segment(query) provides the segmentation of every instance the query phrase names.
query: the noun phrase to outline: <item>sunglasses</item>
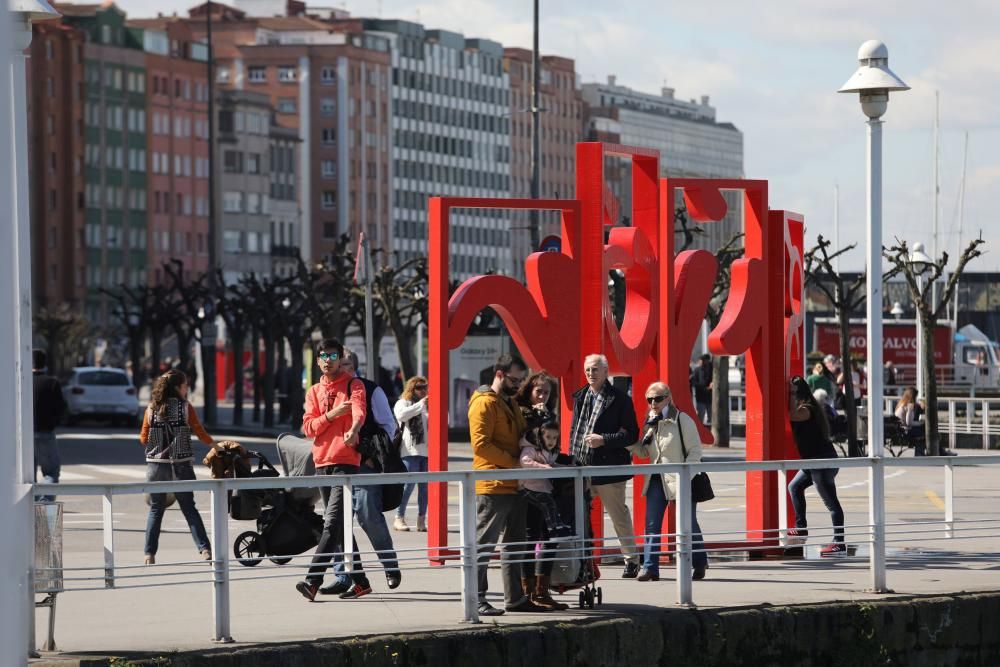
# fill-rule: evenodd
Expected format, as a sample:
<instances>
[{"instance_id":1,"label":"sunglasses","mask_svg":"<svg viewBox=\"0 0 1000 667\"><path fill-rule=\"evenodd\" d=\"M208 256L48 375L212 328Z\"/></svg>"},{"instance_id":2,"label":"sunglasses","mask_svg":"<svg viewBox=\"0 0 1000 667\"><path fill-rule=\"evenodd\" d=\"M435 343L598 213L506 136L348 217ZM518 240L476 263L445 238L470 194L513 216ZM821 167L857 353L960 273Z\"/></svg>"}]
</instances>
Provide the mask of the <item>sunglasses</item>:
<instances>
[{"instance_id":1,"label":"sunglasses","mask_svg":"<svg viewBox=\"0 0 1000 667\"><path fill-rule=\"evenodd\" d=\"M339 358L339 354L337 353L320 352L317 357L321 360L336 360Z\"/></svg>"},{"instance_id":2,"label":"sunglasses","mask_svg":"<svg viewBox=\"0 0 1000 667\"><path fill-rule=\"evenodd\" d=\"M417 384L419 385L414 385L413 389L416 390L425 390L429 387L428 386L427 384Z\"/></svg>"},{"instance_id":3,"label":"sunglasses","mask_svg":"<svg viewBox=\"0 0 1000 667\"><path fill-rule=\"evenodd\" d=\"M663 395L658 396L648 397L646 399L648 404L652 405L653 403L657 403L665 401L669 396Z\"/></svg>"}]
</instances>

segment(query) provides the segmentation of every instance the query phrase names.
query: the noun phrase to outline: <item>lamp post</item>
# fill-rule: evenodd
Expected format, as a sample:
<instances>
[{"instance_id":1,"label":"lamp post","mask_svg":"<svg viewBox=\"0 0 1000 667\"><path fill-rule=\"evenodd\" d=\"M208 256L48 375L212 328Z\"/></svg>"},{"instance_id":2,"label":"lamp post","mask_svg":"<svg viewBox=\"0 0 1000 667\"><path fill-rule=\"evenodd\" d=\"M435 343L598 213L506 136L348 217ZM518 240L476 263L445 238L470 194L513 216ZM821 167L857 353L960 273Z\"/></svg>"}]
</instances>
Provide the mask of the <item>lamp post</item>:
<instances>
[{"instance_id":1,"label":"lamp post","mask_svg":"<svg viewBox=\"0 0 1000 667\"><path fill-rule=\"evenodd\" d=\"M27 50L32 40L32 22L57 17L58 13L44 0L8 0L6 10L0 10L0 95L4 102L0 107L0 308L5 315L0 326L0 369L6 400L0 404L0 421L13 436L13 442L0 453L0 534L11 537L0 544L0 561L8 574L0 579L0 615L5 620L0 625L0 665L25 664L35 650L32 568L34 553L32 484L34 477L32 398L31 381L31 258L28 179L29 174L26 78Z\"/></svg>"},{"instance_id":2,"label":"lamp post","mask_svg":"<svg viewBox=\"0 0 1000 667\"><path fill-rule=\"evenodd\" d=\"M919 303L915 304L916 334L917 343L916 348L916 380L915 385L919 396L925 396L924 329ZM909 263L917 279L918 291L922 300L924 289L924 276L933 264L932 259L925 253L923 243L915 242L909 258Z\"/></svg>"},{"instance_id":3,"label":"lamp post","mask_svg":"<svg viewBox=\"0 0 1000 667\"><path fill-rule=\"evenodd\" d=\"M909 90L908 86L888 68L888 48L879 40L868 40L858 50L859 66L851 78L837 91L843 93L858 93L863 113L867 116L867 175L866 182L867 204L867 341L869 377L867 404L867 428L869 455L882 460L884 453L882 408L883 400L882 348L874 342L882 340L882 302L883 284L881 259L882 247L882 116L886 112L889 92ZM871 554L872 587L875 592L886 592L885 563L884 469L880 466L869 468L871 489L869 511L873 534Z\"/></svg>"}]
</instances>

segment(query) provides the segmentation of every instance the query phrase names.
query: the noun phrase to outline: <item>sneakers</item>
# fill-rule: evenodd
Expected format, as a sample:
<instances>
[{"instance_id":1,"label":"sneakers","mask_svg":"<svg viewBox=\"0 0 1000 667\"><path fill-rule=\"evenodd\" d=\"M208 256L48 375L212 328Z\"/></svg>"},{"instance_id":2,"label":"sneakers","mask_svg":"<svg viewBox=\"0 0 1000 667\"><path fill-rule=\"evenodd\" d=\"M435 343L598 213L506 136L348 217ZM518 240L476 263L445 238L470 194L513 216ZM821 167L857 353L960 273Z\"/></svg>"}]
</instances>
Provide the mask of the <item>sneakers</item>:
<instances>
[{"instance_id":1,"label":"sneakers","mask_svg":"<svg viewBox=\"0 0 1000 667\"><path fill-rule=\"evenodd\" d=\"M575 535L573 529L567 525L562 525L555 528L549 538L550 541L557 542L568 541L574 539Z\"/></svg>"},{"instance_id":2,"label":"sneakers","mask_svg":"<svg viewBox=\"0 0 1000 667\"><path fill-rule=\"evenodd\" d=\"M350 589L351 585L350 579L343 579L338 577L335 582L319 589L319 593L323 595L339 595Z\"/></svg>"},{"instance_id":3,"label":"sneakers","mask_svg":"<svg viewBox=\"0 0 1000 667\"><path fill-rule=\"evenodd\" d=\"M304 580L296 583L296 590L304 597L311 602L315 600L319 587L317 584Z\"/></svg>"},{"instance_id":4,"label":"sneakers","mask_svg":"<svg viewBox=\"0 0 1000 667\"><path fill-rule=\"evenodd\" d=\"M544 613L550 611L550 609L537 605L533 602L531 600L529 595L525 595L522 601L515 605L506 607L506 611L514 612L535 613Z\"/></svg>"},{"instance_id":5,"label":"sneakers","mask_svg":"<svg viewBox=\"0 0 1000 667\"><path fill-rule=\"evenodd\" d=\"M706 575L706 566L702 566L693 568L692 577L693 580L703 580Z\"/></svg>"},{"instance_id":6,"label":"sneakers","mask_svg":"<svg viewBox=\"0 0 1000 667\"><path fill-rule=\"evenodd\" d=\"M211 549L205 549L200 551L200 555L201 555L203 560L206 561L211 561L212 559Z\"/></svg>"},{"instance_id":7,"label":"sneakers","mask_svg":"<svg viewBox=\"0 0 1000 667\"><path fill-rule=\"evenodd\" d=\"M648 569L643 569L636 578L636 580L641 582L654 581L658 581L659 579L658 573Z\"/></svg>"},{"instance_id":8,"label":"sneakers","mask_svg":"<svg viewBox=\"0 0 1000 667\"><path fill-rule=\"evenodd\" d=\"M804 528L791 528L787 530L787 545L800 545L805 543L808 535L808 530Z\"/></svg>"},{"instance_id":9,"label":"sneakers","mask_svg":"<svg viewBox=\"0 0 1000 667\"><path fill-rule=\"evenodd\" d=\"M821 557L839 557L848 555L845 543L834 543L826 546L821 549L820 554Z\"/></svg>"},{"instance_id":10,"label":"sneakers","mask_svg":"<svg viewBox=\"0 0 1000 667\"><path fill-rule=\"evenodd\" d=\"M339 595L339 599L356 599L369 594L373 592L369 582L366 581L360 584L358 583L353 584L348 590Z\"/></svg>"},{"instance_id":11,"label":"sneakers","mask_svg":"<svg viewBox=\"0 0 1000 667\"><path fill-rule=\"evenodd\" d=\"M427 528L426 521L425 517L418 517L417 522L417 532L427 532Z\"/></svg>"},{"instance_id":12,"label":"sneakers","mask_svg":"<svg viewBox=\"0 0 1000 667\"><path fill-rule=\"evenodd\" d=\"M620 578L627 579L634 579L638 577L639 572L640 568L638 563L627 562Z\"/></svg>"},{"instance_id":13,"label":"sneakers","mask_svg":"<svg viewBox=\"0 0 1000 667\"><path fill-rule=\"evenodd\" d=\"M393 525L393 529L397 531L404 532L408 532L410 529L408 525L405 520L405 518L397 515L394 520Z\"/></svg>"},{"instance_id":14,"label":"sneakers","mask_svg":"<svg viewBox=\"0 0 1000 667\"><path fill-rule=\"evenodd\" d=\"M154 565L156 561L155 560L155 555L150 554L146 554L148 555L145 555L144 564L147 565Z\"/></svg>"},{"instance_id":15,"label":"sneakers","mask_svg":"<svg viewBox=\"0 0 1000 667\"><path fill-rule=\"evenodd\" d=\"M386 577L387 585L389 589L396 589L400 585L401 581L401 571L397 570L386 571Z\"/></svg>"},{"instance_id":16,"label":"sneakers","mask_svg":"<svg viewBox=\"0 0 1000 667\"><path fill-rule=\"evenodd\" d=\"M494 607L484 600L478 603L477 612L479 616L485 616L490 617L501 616L505 614L505 610L496 608Z\"/></svg>"}]
</instances>

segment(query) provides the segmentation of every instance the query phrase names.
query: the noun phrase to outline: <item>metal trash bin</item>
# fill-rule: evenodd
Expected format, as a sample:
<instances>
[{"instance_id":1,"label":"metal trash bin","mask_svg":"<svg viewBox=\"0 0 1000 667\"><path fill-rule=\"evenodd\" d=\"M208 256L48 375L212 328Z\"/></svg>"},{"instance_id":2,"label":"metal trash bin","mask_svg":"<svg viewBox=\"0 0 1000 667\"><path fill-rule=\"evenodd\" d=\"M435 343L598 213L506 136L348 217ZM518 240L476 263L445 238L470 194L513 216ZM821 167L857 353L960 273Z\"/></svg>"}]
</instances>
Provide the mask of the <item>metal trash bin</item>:
<instances>
[{"instance_id":1,"label":"metal trash bin","mask_svg":"<svg viewBox=\"0 0 1000 667\"><path fill-rule=\"evenodd\" d=\"M34 506L34 530L35 548L34 571L34 593L46 595L41 601L36 601L35 607L49 607L48 635L43 650L56 651L54 639L56 595L63 590L63 502L41 503L36 502Z\"/></svg>"}]
</instances>

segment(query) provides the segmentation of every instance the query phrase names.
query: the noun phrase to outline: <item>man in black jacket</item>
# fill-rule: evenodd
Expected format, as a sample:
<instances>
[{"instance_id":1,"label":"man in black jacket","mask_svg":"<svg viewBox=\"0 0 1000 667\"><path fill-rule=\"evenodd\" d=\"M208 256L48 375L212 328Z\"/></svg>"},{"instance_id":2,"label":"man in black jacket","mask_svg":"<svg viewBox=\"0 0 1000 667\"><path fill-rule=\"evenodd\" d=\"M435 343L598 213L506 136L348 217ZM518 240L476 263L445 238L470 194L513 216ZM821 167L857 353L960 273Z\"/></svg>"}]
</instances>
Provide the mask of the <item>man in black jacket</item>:
<instances>
[{"instance_id":1,"label":"man in black jacket","mask_svg":"<svg viewBox=\"0 0 1000 667\"><path fill-rule=\"evenodd\" d=\"M40 467L45 483L58 483L61 465L55 433L55 428L67 409L61 386L57 379L47 374L47 354L42 350L35 349L32 355L33 376L34 428L34 446L35 480ZM53 502L56 496L50 495L35 497L40 502Z\"/></svg>"},{"instance_id":2,"label":"man in black jacket","mask_svg":"<svg viewBox=\"0 0 1000 667\"><path fill-rule=\"evenodd\" d=\"M570 433L571 452L577 464L590 466L631 465L631 455L626 448L638 440L638 425L632 401L626 393L614 387L608 380L609 371L608 360L604 355L592 354L585 358L584 371L588 384L574 394L573 418ZM631 517L625 498L626 486L629 476L591 477L592 490L607 510L616 532L626 564L622 578L635 578L639 571L639 552L636 546Z\"/></svg>"}]
</instances>

